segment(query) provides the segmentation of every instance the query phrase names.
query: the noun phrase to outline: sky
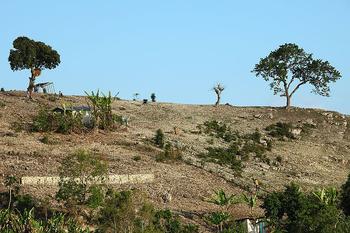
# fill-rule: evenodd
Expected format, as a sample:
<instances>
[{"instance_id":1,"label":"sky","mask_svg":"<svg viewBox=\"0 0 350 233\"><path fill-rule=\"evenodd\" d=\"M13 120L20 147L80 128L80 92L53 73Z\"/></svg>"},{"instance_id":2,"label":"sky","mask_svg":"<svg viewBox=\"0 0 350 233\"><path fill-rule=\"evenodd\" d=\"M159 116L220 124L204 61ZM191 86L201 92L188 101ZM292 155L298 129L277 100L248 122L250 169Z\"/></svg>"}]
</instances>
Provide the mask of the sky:
<instances>
[{"instance_id":1,"label":"sky","mask_svg":"<svg viewBox=\"0 0 350 233\"><path fill-rule=\"evenodd\" d=\"M62 90L63 94L83 95L85 91L91 91L99 89L105 93L109 91L124 99L132 99L134 93L140 93L140 99L150 98L151 93L155 93L158 101L193 104L214 104L215 95L211 88L218 82L222 83L226 88L222 95L222 102L238 106L284 106L285 100L279 96L274 96L267 82L255 76L251 71L259 60L284 43L295 43L309 53L313 53L314 57L329 61L342 74L342 78L331 85L331 97L324 97L313 94L310 87L304 86L296 93L292 100L292 105L300 107L328 109L350 114L350 29L350 0L297 0L289 1L267 0L219 0L174 0L170 1L158 0L130 0L126 1L112 0L97 1L89 0L62 0L58 1L38 0L1 0L0 7L0 86L6 89L25 90L28 84L29 70L12 72L8 62L8 56L14 39L22 35L45 43L57 50L61 57L61 63L55 70L44 70L37 82L53 81L57 92Z\"/></svg>"}]
</instances>

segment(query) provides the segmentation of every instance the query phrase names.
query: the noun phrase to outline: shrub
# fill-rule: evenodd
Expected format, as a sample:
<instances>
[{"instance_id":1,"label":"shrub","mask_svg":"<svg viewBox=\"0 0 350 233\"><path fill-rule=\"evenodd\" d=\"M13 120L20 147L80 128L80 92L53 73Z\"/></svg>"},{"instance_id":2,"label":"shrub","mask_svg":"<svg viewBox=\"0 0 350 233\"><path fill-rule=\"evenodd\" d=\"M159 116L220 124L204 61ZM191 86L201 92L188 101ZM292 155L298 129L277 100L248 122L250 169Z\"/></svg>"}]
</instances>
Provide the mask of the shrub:
<instances>
[{"instance_id":1,"label":"shrub","mask_svg":"<svg viewBox=\"0 0 350 233\"><path fill-rule=\"evenodd\" d=\"M276 158L276 161L280 163L282 163L282 159L283 161L282 156L278 155Z\"/></svg>"},{"instance_id":2,"label":"shrub","mask_svg":"<svg viewBox=\"0 0 350 233\"><path fill-rule=\"evenodd\" d=\"M227 165L229 166L235 171L236 175L241 175L242 169L242 165L241 161L236 158L237 152L238 154L238 149L237 145L233 144L229 148L225 148L219 147L215 148L211 147L207 148L207 153L202 153L198 155L201 158L205 161L207 161L217 163L221 165Z\"/></svg>"},{"instance_id":3,"label":"shrub","mask_svg":"<svg viewBox=\"0 0 350 233\"><path fill-rule=\"evenodd\" d=\"M0 90L0 92L5 92L5 89L2 87Z\"/></svg>"},{"instance_id":4,"label":"shrub","mask_svg":"<svg viewBox=\"0 0 350 233\"><path fill-rule=\"evenodd\" d=\"M100 155L94 154L88 151L83 150L79 150L72 154L68 156L62 161L59 169L60 173L59 189L56 195L57 200L64 202L67 207L71 207L74 205L81 205L88 204L91 200L95 201L100 198L93 195L100 195L101 190L98 190L96 185L100 185L102 187L103 182L106 178L107 172L107 164Z\"/></svg>"},{"instance_id":5,"label":"shrub","mask_svg":"<svg viewBox=\"0 0 350 233\"><path fill-rule=\"evenodd\" d=\"M224 224L230 219L230 215L228 213L224 212L219 212L219 211L217 212L213 212L206 216L205 219L207 222L217 227L219 232L222 232L224 229Z\"/></svg>"},{"instance_id":6,"label":"shrub","mask_svg":"<svg viewBox=\"0 0 350 233\"><path fill-rule=\"evenodd\" d=\"M0 108L4 108L6 105L3 101L0 101Z\"/></svg>"},{"instance_id":7,"label":"shrub","mask_svg":"<svg viewBox=\"0 0 350 233\"><path fill-rule=\"evenodd\" d=\"M71 233L89 233L90 231L88 228L84 229L74 220L69 218L66 218L64 214L60 213L52 215L50 218L43 220L35 216L34 213L36 209L32 208L33 209L26 209L22 211L5 209L0 209L0 232L9 233L31 232L46 233L59 233L67 231Z\"/></svg>"},{"instance_id":8,"label":"shrub","mask_svg":"<svg viewBox=\"0 0 350 233\"><path fill-rule=\"evenodd\" d=\"M290 123L277 122L276 124L273 124L267 127L266 126L266 131L268 131L270 136L281 139L284 137L291 138L289 139L294 139L294 136L291 131L294 128L292 124Z\"/></svg>"},{"instance_id":9,"label":"shrub","mask_svg":"<svg viewBox=\"0 0 350 233\"><path fill-rule=\"evenodd\" d=\"M133 157L133 160L136 161L140 161L141 160L141 156L137 155Z\"/></svg>"},{"instance_id":10,"label":"shrub","mask_svg":"<svg viewBox=\"0 0 350 233\"><path fill-rule=\"evenodd\" d=\"M340 204L341 208L342 208L345 215L350 216L350 173L346 182L346 183L341 186L342 196L341 194Z\"/></svg>"},{"instance_id":11,"label":"shrub","mask_svg":"<svg viewBox=\"0 0 350 233\"><path fill-rule=\"evenodd\" d=\"M181 223L176 216L174 216L172 212L169 210L161 210L155 213L155 215L154 225L155 225L157 230L158 229L162 231L160 232L173 233L198 233L198 226L197 226L190 224L186 225L182 225Z\"/></svg>"},{"instance_id":12,"label":"shrub","mask_svg":"<svg viewBox=\"0 0 350 233\"><path fill-rule=\"evenodd\" d=\"M41 109L38 114L34 117L33 122L31 126L31 130L35 132L55 132L64 134L74 132L80 132L83 130L82 117L79 113L74 114L70 112L58 113L53 112L47 109Z\"/></svg>"},{"instance_id":13,"label":"shrub","mask_svg":"<svg viewBox=\"0 0 350 233\"><path fill-rule=\"evenodd\" d=\"M212 121L207 121L202 125L200 125L197 127L204 131L204 133L208 134L215 137L220 138L227 142L235 141L236 140L240 137L238 133L239 132L232 132L229 126L228 126L224 123L214 120ZM204 126L204 130L203 128Z\"/></svg>"},{"instance_id":14,"label":"shrub","mask_svg":"<svg viewBox=\"0 0 350 233\"><path fill-rule=\"evenodd\" d=\"M151 97L152 102L156 102L156 97L155 93L152 93L150 97Z\"/></svg>"},{"instance_id":15,"label":"shrub","mask_svg":"<svg viewBox=\"0 0 350 233\"><path fill-rule=\"evenodd\" d=\"M302 134L305 136L309 135L312 131L312 130L316 128L317 127L313 124L305 123L303 123L301 127L302 131Z\"/></svg>"},{"instance_id":16,"label":"shrub","mask_svg":"<svg viewBox=\"0 0 350 233\"><path fill-rule=\"evenodd\" d=\"M254 133L248 134L244 136L247 140L248 139L252 140L257 143L260 143L261 137L262 139L262 134L260 133L258 129L256 129Z\"/></svg>"},{"instance_id":17,"label":"shrub","mask_svg":"<svg viewBox=\"0 0 350 233\"><path fill-rule=\"evenodd\" d=\"M140 233L144 232L155 233L198 233L198 227L193 225L184 225L168 210L162 210L156 211L152 205L144 201L143 196L136 190L130 191L132 190L117 192L113 190L108 190L105 201L99 212L97 221L99 225L98 228L98 232L131 232Z\"/></svg>"},{"instance_id":18,"label":"shrub","mask_svg":"<svg viewBox=\"0 0 350 233\"><path fill-rule=\"evenodd\" d=\"M156 145L161 148L163 148L165 143L165 137L163 131L160 129L159 128L156 132L156 133L153 140L154 140L155 145Z\"/></svg>"},{"instance_id":19,"label":"shrub","mask_svg":"<svg viewBox=\"0 0 350 233\"><path fill-rule=\"evenodd\" d=\"M266 147L260 144L253 142L246 142L243 146L238 152L239 155L241 155L243 160L245 160L249 159L249 155L251 154L255 154L256 157L260 158L264 157L264 154L267 149Z\"/></svg>"},{"instance_id":20,"label":"shrub","mask_svg":"<svg viewBox=\"0 0 350 233\"><path fill-rule=\"evenodd\" d=\"M25 128L24 124L20 122L12 122L10 125L10 129L11 129L18 133L19 132L23 131Z\"/></svg>"},{"instance_id":21,"label":"shrub","mask_svg":"<svg viewBox=\"0 0 350 233\"><path fill-rule=\"evenodd\" d=\"M170 143L166 143L164 149L164 151L160 153L156 156L156 161L159 162L170 162L182 160L182 151L180 148L172 146Z\"/></svg>"}]
</instances>

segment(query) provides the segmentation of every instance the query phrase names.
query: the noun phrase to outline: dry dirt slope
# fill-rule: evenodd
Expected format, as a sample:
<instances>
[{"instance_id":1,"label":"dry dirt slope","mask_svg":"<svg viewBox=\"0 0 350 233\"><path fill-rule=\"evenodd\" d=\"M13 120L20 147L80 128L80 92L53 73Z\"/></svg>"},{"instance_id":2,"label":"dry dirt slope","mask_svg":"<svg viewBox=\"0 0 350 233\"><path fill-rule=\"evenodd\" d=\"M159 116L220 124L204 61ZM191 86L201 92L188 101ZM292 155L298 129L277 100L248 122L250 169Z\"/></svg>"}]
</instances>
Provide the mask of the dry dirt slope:
<instances>
[{"instance_id":1,"label":"dry dirt slope","mask_svg":"<svg viewBox=\"0 0 350 233\"><path fill-rule=\"evenodd\" d=\"M203 213L216 208L204 200L215 190L222 188L228 192L239 193L248 189L253 184L252 179L259 179L265 190L275 190L292 181L299 183L306 188L315 186L338 185L344 182L350 170L350 117L337 113L320 110L295 108L289 110L267 107L244 107L197 105L185 105L165 103L151 103L144 105L139 102L118 100L113 103L113 111L130 119L128 130L120 130L113 132L96 132L85 134L73 134L69 135L51 134L50 139L57 141L53 146L40 143L41 133L16 132L11 126L13 122L30 122L32 117L43 105L58 106L65 102L74 105L86 105L86 99L82 97L65 97L51 102L47 96L37 95L35 101L28 101L21 92L0 93L0 101L4 104L0 108L0 177L10 173L19 176L37 175L46 176L58 175L57 168L61 159L78 148L86 148L106 155L109 161L111 174L124 174L153 173L156 177L155 183L136 186L147 194L158 206L189 213ZM230 169L198 162L195 155L202 151L211 144L222 145L221 141L197 132L197 125L209 120L218 120L229 124L233 129L243 133L253 132L257 129L264 133L264 127L279 121L296 123L311 122L317 126L309 135L297 140L287 141L274 141L272 151L266 155L273 162L277 156L282 156L282 163L270 166L257 160L246 162L242 177L235 177ZM172 164L159 163L155 161L155 155L160 151L149 142L158 128L163 130L168 140L178 143L184 150L184 162ZM32 187L29 190L41 195L53 194L52 188ZM164 203L161 198L165 191L173 196L171 203ZM245 208L237 207L232 210L238 216L246 215ZM141 161L134 161L134 156L141 156ZM178 128L178 133L174 134L174 127Z\"/></svg>"}]
</instances>

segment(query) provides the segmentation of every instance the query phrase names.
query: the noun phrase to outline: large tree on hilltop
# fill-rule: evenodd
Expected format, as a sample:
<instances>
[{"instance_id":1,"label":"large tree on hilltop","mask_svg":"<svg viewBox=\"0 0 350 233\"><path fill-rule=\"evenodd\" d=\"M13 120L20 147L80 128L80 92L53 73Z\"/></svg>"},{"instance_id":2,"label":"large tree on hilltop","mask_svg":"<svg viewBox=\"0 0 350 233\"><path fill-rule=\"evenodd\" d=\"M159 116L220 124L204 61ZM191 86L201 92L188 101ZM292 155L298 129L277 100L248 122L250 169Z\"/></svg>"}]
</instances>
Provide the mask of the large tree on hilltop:
<instances>
[{"instance_id":1,"label":"large tree on hilltop","mask_svg":"<svg viewBox=\"0 0 350 233\"><path fill-rule=\"evenodd\" d=\"M40 75L42 70L47 69L53 69L57 67L60 63L60 56L57 51L53 49L48 45L42 42L32 40L26 37L17 37L13 42L13 49L11 49L8 60L13 71L21 70L26 69L30 69L31 73L31 77L29 77L29 83L27 91L27 95L30 99L35 86L35 79Z\"/></svg>"},{"instance_id":2,"label":"large tree on hilltop","mask_svg":"<svg viewBox=\"0 0 350 233\"><path fill-rule=\"evenodd\" d=\"M271 81L270 86L276 96L279 92L281 96L286 97L286 106L287 108L291 106L291 98L300 87L305 84L310 84L313 88L313 92L322 96L329 96L330 89L329 87L329 83L337 81L341 76L340 72L335 69L328 61L324 61L320 59L314 59L312 54L307 53L301 48L300 48L295 44L288 43L281 46L266 57L261 59L259 63L255 65L253 72L258 76L260 76L266 81Z\"/></svg>"}]
</instances>

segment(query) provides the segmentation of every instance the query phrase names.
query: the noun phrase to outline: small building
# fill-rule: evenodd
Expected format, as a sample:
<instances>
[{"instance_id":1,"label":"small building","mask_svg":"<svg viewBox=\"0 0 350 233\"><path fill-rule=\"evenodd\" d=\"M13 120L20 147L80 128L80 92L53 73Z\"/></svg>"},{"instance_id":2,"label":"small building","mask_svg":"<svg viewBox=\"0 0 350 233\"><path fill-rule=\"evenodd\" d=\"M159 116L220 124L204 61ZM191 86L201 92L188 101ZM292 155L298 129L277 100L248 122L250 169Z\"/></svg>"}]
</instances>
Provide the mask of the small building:
<instances>
[{"instance_id":1,"label":"small building","mask_svg":"<svg viewBox=\"0 0 350 233\"><path fill-rule=\"evenodd\" d=\"M55 92L55 90L53 82L43 82L45 83L41 83L35 84L34 88L34 92L38 93L41 92L45 94L47 93L48 94L54 94Z\"/></svg>"},{"instance_id":2,"label":"small building","mask_svg":"<svg viewBox=\"0 0 350 233\"><path fill-rule=\"evenodd\" d=\"M88 113L86 112L90 113L91 112L91 108L88 106L74 106L72 107L65 107L67 108L61 107L56 107L53 109L52 110L53 112L60 113L62 114L66 112L70 113L81 112Z\"/></svg>"},{"instance_id":3,"label":"small building","mask_svg":"<svg viewBox=\"0 0 350 233\"><path fill-rule=\"evenodd\" d=\"M270 232L268 227L267 225L267 221L264 219L258 219L254 220L252 219L247 218L243 219L237 220L243 224L245 230L246 228L247 232L248 233L268 233Z\"/></svg>"}]
</instances>

